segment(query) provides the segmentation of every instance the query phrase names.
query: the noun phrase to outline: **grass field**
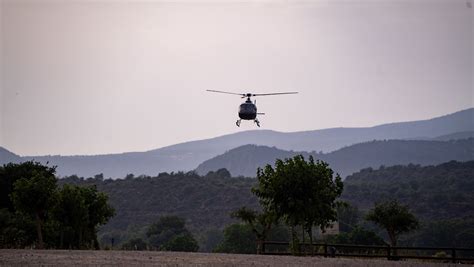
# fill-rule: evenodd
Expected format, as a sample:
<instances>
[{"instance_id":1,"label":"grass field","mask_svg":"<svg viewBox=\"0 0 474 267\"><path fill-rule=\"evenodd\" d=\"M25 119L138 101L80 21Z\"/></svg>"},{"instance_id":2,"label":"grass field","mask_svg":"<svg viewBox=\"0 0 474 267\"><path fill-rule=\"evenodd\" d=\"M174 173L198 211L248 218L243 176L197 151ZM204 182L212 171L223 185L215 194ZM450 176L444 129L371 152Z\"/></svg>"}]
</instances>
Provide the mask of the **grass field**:
<instances>
[{"instance_id":1,"label":"grass field","mask_svg":"<svg viewBox=\"0 0 474 267\"><path fill-rule=\"evenodd\" d=\"M332 258L280 256L256 255L203 253L163 252L141 251L97 251L75 250L0 250L0 266L62 266L83 265L106 266L118 265L123 266L135 265L176 266L357 266L452 266L456 264L408 261L395 261L364 259Z\"/></svg>"}]
</instances>

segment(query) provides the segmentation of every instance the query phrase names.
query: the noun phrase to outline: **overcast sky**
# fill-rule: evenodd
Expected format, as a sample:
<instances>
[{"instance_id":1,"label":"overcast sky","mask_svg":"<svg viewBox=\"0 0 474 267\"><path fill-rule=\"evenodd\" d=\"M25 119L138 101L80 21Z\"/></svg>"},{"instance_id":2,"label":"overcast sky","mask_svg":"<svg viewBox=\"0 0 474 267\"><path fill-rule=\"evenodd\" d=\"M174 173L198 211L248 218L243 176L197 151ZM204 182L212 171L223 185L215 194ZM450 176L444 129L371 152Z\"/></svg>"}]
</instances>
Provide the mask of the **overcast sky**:
<instances>
[{"instance_id":1,"label":"overcast sky","mask_svg":"<svg viewBox=\"0 0 474 267\"><path fill-rule=\"evenodd\" d=\"M347 127L370 126L390 122L425 119L473 107L473 35L474 14L471 0L419 1L262 1L215 3L195 1L169 3L154 1L88 1L0 0L1 89L0 94L0 145L20 155L63 154L93 154L148 150L185 141L207 138L257 128L252 122L242 122L241 127L236 128L237 108L242 100L236 96L207 93L206 89L261 93L299 90L299 95L265 97L257 99L259 111L267 113L260 118L262 129L290 132L343 126Z\"/></svg>"}]
</instances>

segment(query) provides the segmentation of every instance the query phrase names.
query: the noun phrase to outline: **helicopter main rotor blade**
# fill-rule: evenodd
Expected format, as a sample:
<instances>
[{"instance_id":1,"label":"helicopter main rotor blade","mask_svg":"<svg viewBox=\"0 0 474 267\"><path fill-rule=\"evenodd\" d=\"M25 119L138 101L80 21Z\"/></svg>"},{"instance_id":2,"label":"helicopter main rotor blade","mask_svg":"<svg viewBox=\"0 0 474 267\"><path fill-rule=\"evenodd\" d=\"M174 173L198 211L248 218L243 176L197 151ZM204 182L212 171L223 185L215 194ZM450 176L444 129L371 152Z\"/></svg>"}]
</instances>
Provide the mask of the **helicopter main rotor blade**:
<instances>
[{"instance_id":1,"label":"helicopter main rotor blade","mask_svg":"<svg viewBox=\"0 0 474 267\"><path fill-rule=\"evenodd\" d=\"M229 92L223 91L211 90L207 90L205 91L219 93L230 94L234 95L245 96L246 94L239 93Z\"/></svg>"},{"instance_id":2,"label":"helicopter main rotor blade","mask_svg":"<svg viewBox=\"0 0 474 267\"><path fill-rule=\"evenodd\" d=\"M298 92L284 92L280 93L274 93L258 94L252 94L252 96L262 96L277 95L293 94L298 94Z\"/></svg>"}]
</instances>

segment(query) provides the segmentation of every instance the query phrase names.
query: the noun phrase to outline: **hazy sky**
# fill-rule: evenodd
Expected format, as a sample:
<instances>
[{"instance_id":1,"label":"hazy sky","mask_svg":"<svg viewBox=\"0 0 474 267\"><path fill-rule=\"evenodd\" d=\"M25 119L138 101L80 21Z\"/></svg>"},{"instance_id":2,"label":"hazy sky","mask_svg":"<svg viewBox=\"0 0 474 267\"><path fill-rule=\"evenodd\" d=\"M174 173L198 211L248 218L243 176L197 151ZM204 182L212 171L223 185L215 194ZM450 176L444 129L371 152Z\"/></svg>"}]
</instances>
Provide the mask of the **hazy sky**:
<instances>
[{"instance_id":1,"label":"hazy sky","mask_svg":"<svg viewBox=\"0 0 474 267\"><path fill-rule=\"evenodd\" d=\"M332 127L369 126L389 122L423 119L446 114L474 106L473 89L473 33L474 13L471 0L419 1L257 1L216 3L199 1L164 2L152 1L89 1L0 0L0 68L0 145L22 155L59 154L91 154L147 150L185 141L207 138L257 128L252 122L243 122L240 128L236 128L237 108L242 100L236 96L207 93L206 89L247 92L300 91L298 95L257 98L258 110L267 114L260 118L262 128L288 132Z\"/></svg>"}]
</instances>

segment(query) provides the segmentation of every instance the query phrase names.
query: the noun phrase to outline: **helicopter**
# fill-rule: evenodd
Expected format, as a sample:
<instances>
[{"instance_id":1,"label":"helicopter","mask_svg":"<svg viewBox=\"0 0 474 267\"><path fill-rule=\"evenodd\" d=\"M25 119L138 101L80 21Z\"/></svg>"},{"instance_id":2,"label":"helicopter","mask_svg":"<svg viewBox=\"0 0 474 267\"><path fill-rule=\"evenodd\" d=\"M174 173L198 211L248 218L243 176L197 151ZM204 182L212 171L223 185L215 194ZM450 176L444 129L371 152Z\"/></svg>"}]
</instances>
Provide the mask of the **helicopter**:
<instances>
[{"instance_id":1,"label":"helicopter","mask_svg":"<svg viewBox=\"0 0 474 267\"><path fill-rule=\"evenodd\" d=\"M240 127L241 121L244 120L253 120L259 128L260 127L260 123L258 119L257 120L257 115L265 115L265 113L257 113L256 100L252 103L251 97L263 96L278 95L292 94L296 94L299 92L291 92L269 93L262 94L246 93L238 93L221 91L213 90L205 90L211 92L228 94L237 95L241 96L241 98L247 98L247 100L239 106L238 114L239 118L236 122L237 127Z\"/></svg>"}]
</instances>

